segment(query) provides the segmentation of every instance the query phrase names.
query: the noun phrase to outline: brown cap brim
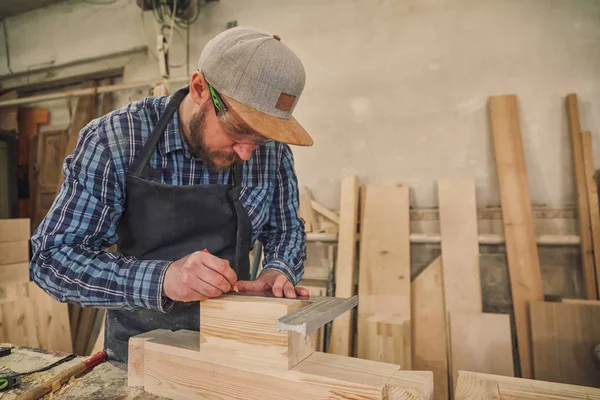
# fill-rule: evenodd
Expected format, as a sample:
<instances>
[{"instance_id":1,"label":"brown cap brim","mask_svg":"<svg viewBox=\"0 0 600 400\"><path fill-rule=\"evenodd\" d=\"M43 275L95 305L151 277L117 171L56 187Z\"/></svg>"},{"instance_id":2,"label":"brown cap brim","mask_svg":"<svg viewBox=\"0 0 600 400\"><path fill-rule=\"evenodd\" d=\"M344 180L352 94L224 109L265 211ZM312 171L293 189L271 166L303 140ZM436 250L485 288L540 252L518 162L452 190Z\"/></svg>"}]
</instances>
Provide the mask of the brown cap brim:
<instances>
[{"instance_id":1,"label":"brown cap brim","mask_svg":"<svg viewBox=\"0 0 600 400\"><path fill-rule=\"evenodd\" d=\"M280 142L292 145L305 146L313 146L313 140L306 130L304 129L294 117L290 117L290 119L278 118L256 110L232 99L226 96L222 95L228 104L254 131L267 138Z\"/></svg>"}]
</instances>

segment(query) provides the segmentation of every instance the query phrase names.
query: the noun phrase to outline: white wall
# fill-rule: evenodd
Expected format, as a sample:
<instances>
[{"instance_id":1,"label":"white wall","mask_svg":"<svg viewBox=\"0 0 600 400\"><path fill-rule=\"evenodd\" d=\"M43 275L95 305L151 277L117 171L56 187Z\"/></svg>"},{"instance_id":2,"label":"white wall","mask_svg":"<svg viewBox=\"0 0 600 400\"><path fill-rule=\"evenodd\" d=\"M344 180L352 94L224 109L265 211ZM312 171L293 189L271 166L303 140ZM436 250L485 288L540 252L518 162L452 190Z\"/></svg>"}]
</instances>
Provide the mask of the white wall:
<instances>
[{"instance_id":1,"label":"white wall","mask_svg":"<svg viewBox=\"0 0 600 400\"><path fill-rule=\"evenodd\" d=\"M239 25L252 25L278 34L304 61L308 82L295 114L316 139L313 148L294 148L300 183L311 187L316 198L331 208L338 208L339 181L346 174L358 174L363 183L380 182L408 183L411 187L411 205L421 208L437 206L435 179L472 175L477 181L479 206L499 204L498 191L486 103L488 95L511 93L519 95L521 125L533 203L558 207L575 204L574 182L564 100L567 93L579 94L582 128L593 131L596 166L600 166L600 0L223 0L208 4L191 31L190 70L194 69L200 50L209 38L225 29L227 21L237 20ZM155 30L151 13L144 13L145 26L134 0L119 0L111 6L98 6L74 0L7 20L13 71L22 71L35 64L53 60L59 64L77 59L116 52L147 44L154 52ZM124 82L158 77L155 57L132 56L126 67ZM185 59L185 50L179 36L174 37L173 64ZM7 74L4 49L0 49L0 75ZM185 76L186 68L172 69L172 76Z\"/></svg>"}]
</instances>

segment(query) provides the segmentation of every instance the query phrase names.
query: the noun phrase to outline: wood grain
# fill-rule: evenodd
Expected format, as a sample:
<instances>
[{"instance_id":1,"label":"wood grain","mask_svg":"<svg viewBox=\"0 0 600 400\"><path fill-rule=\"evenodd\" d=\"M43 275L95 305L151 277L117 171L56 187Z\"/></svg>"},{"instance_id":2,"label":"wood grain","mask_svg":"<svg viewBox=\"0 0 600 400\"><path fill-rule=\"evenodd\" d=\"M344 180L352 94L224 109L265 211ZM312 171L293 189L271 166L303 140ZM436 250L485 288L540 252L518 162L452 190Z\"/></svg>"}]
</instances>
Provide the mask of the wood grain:
<instances>
[{"instance_id":1,"label":"wood grain","mask_svg":"<svg viewBox=\"0 0 600 400\"><path fill-rule=\"evenodd\" d=\"M600 388L600 365L594 358L593 352L596 345L600 343L600 306L572 303L532 302L531 308L532 334L535 378L541 380L594 387Z\"/></svg>"},{"instance_id":2,"label":"wood grain","mask_svg":"<svg viewBox=\"0 0 600 400\"><path fill-rule=\"evenodd\" d=\"M411 287L412 303L411 301L412 313L411 319L412 327L412 347L413 355L412 368L418 370L433 371L434 394L435 400L447 400L449 395L448 381L449 377L448 370L446 323L446 314L444 302L442 260L439 256L417 276L412 283Z\"/></svg>"},{"instance_id":3,"label":"wood grain","mask_svg":"<svg viewBox=\"0 0 600 400\"><path fill-rule=\"evenodd\" d=\"M144 387L147 392L175 399L203 398L228 399L305 399L432 399L428 393L419 393L420 388L426 389L432 387L431 374L427 372L409 371L399 371L399 367L360 359L316 352L290 370L266 365L243 356L239 358L223 356L223 352L232 355L237 352L210 344L199 339L201 333L189 331L176 331L144 341ZM381 393L392 393L389 397Z\"/></svg>"},{"instance_id":4,"label":"wood grain","mask_svg":"<svg viewBox=\"0 0 600 400\"><path fill-rule=\"evenodd\" d=\"M600 211L598 200L597 184L594 177L595 171L593 156L592 136L590 132L581 132L582 148L582 152L584 165L586 189L589 211L590 224L592 236L592 242L594 261L594 266L596 290L596 294L600 296ZM587 276L586 279L593 279Z\"/></svg>"},{"instance_id":5,"label":"wood grain","mask_svg":"<svg viewBox=\"0 0 600 400\"><path fill-rule=\"evenodd\" d=\"M451 347L451 360L452 382L456 384L457 372L462 370L499 375L514 376L512 349L512 341L509 315L484 313L459 313L449 312L449 327Z\"/></svg>"},{"instance_id":6,"label":"wood grain","mask_svg":"<svg viewBox=\"0 0 600 400\"><path fill-rule=\"evenodd\" d=\"M497 382L491 380L479 379L477 374L470 373L466 373L463 371L459 371L457 377L457 385L454 394L454 400L500 400L499 387Z\"/></svg>"},{"instance_id":7,"label":"wood grain","mask_svg":"<svg viewBox=\"0 0 600 400\"><path fill-rule=\"evenodd\" d=\"M365 359L388 362L401 365L403 369L411 369L410 286L409 206L409 192L407 186L370 185L365 187L363 199L364 209L362 216L360 239L359 295L357 326L357 357Z\"/></svg>"},{"instance_id":8,"label":"wood grain","mask_svg":"<svg viewBox=\"0 0 600 400\"><path fill-rule=\"evenodd\" d=\"M29 297L29 286L28 282L21 282L12 284L0 286L0 304L14 301L23 297Z\"/></svg>"},{"instance_id":9,"label":"wood grain","mask_svg":"<svg viewBox=\"0 0 600 400\"><path fill-rule=\"evenodd\" d=\"M504 96L493 96L489 98L489 105L493 140L502 208L502 212L512 296L520 365L521 376L525 378L533 378L531 347L531 341L528 302L544 299L541 272L532 214L531 202L521 135L516 95L506 95Z\"/></svg>"},{"instance_id":10,"label":"wood grain","mask_svg":"<svg viewBox=\"0 0 600 400\"><path fill-rule=\"evenodd\" d=\"M33 282L29 282L29 300L33 306L36 324L37 339L40 348L52 351L57 351L71 353L73 350L67 303L58 302L52 298Z\"/></svg>"},{"instance_id":11,"label":"wood grain","mask_svg":"<svg viewBox=\"0 0 600 400\"><path fill-rule=\"evenodd\" d=\"M280 298L270 298L235 295L222 295L222 296L201 302L200 313L202 340L213 346L218 346L238 351L239 353L271 366L278 366L282 368L291 368L303 359L315 351L317 332L313 332L306 341L304 336L296 332L283 331L279 332L275 329L277 319L301 308L309 303L303 300Z\"/></svg>"},{"instance_id":12,"label":"wood grain","mask_svg":"<svg viewBox=\"0 0 600 400\"><path fill-rule=\"evenodd\" d=\"M577 196L579 217L579 230L581 245L581 253L584 283L587 299L593 300L598 298L597 288L595 283L594 260L593 255L592 234L590 224L590 213L586 186L585 169L579 115L578 100L576 94L572 93L567 95L566 102L569 130L570 142L571 144Z\"/></svg>"},{"instance_id":13,"label":"wood grain","mask_svg":"<svg viewBox=\"0 0 600 400\"><path fill-rule=\"evenodd\" d=\"M464 179L442 180L438 181L438 195L440 211L440 223L445 299L446 310L450 312L482 312L481 280L480 275L478 227L474 179Z\"/></svg>"},{"instance_id":14,"label":"wood grain","mask_svg":"<svg viewBox=\"0 0 600 400\"><path fill-rule=\"evenodd\" d=\"M29 265L26 261L22 263L12 264L0 265L0 282L4 285L8 285L16 283L27 283L29 280Z\"/></svg>"},{"instance_id":15,"label":"wood grain","mask_svg":"<svg viewBox=\"0 0 600 400\"><path fill-rule=\"evenodd\" d=\"M4 242L0 242L0 265L14 264L18 263L29 262L29 242L26 240L19 240L21 241Z\"/></svg>"},{"instance_id":16,"label":"wood grain","mask_svg":"<svg viewBox=\"0 0 600 400\"><path fill-rule=\"evenodd\" d=\"M507 400L600 400L600 389L544 381L501 376L497 375L476 373L468 371L459 371L459 385L464 385L473 386L475 382L493 382L497 383L501 400ZM457 387L457 392L464 389Z\"/></svg>"},{"instance_id":17,"label":"wood grain","mask_svg":"<svg viewBox=\"0 0 600 400\"><path fill-rule=\"evenodd\" d=\"M7 302L0 304L0 341L6 342L15 345L34 347L39 347L39 342L36 330L36 322L33 304L27 299L22 298L15 301Z\"/></svg>"},{"instance_id":18,"label":"wood grain","mask_svg":"<svg viewBox=\"0 0 600 400\"><path fill-rule=\"evenodd\" d=\"M27 218L15 218L13 219L4 219L0 220L0 242L7 242L22 241L29 240L31 235L30 232L30 220Z\"/></svg>"},{"instance_id":19,"label":"wood grain","mask_svg":"<svg viewBox=\"0 0 600 400\"><path fill-rule=\"evenodd\" d=\"M337 260L335 268L336 289L335 296L346 298L355 295L356 258L359 193L359 182L357 176L351 176L343 179L341 186L340 215L337 254ZM332 325L329 352L338 355L353 356L353 315L356 309L339 316L333 320Z\"/></svg>"}]
</instances>

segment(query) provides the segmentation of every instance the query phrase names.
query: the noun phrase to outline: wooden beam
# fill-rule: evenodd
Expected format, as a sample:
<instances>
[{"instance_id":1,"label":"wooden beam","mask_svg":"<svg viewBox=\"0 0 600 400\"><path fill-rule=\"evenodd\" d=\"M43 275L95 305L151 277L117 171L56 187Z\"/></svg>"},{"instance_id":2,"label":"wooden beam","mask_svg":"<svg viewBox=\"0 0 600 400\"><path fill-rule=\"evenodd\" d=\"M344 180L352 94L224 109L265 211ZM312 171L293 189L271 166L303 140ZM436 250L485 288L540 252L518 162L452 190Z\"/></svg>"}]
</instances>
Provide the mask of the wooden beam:
<instances>
[{"instance_id":1,"label":"wooden beam","mask_svg":"<svg viewBox=\"0 0 600 400\"><path fill-rule=\"evenodd\" d=\"M357 336L357 357L401 365L403 369L411 369L410 262L409 223L409 191L407 186L377 185L367 185L362 203L364 208L362 215L360 246L359 293Z\"/></svg>"},{"instance_id":2,"label":"wooden beam","mask_svg":"<svg viewBox=\"0 0 600 400\"><path fill-rule=\"evenodd\" d=\"M445 304L447 312L482 312L482 304L477 214L475 191L475 184L473 179L463 178L465 179L442 180L438 181L438 192L440 212L441 250L443 265Z\"/></svg>"},{"instance_id":3,"label":"wooden beam","mask_svg":"<svg viewBox=\"0 0 600 400\"><path fill-rule=\"evenodd\" d=\"M449 396L449 382L446 314L444 300L443 274L442 267L442 260L440 255L415 278L411 285L411 307L412 313L411 317L412 331L412 367L417 370L433 371L434 395L436 400L447 400Z\"/></svg>"},{"instance_id":4,"label":"wooden beam","mask_svg":"<svg viewBox=\"0 0 600 400\"><path fill-rule=\"evenodd\" d=\"M338 297L348 298L355 295L356 260L359 193L359 182L357 176L352 176L344 179L341 185L340 218L336 265L335 270L336 288L334 294ZM347 312L333 320L329 349L329 353L345 356L353 356L353 312Z\"/></svg>"},{"instance_id":5,"label":"wooden beam","mask_svg":"<svg viewBox=\"0 0 600 400\"><path fill-rule=\"evenodd\" d=\"M273 298L233 295L225 295L203 302L200 308L200 313L202 340L209 346L220 346L239 353L241 357L250 357L257 362L261 362L266 365L289 369L315 351L317 332L313 332L306 340L303 335L296 332L285 331L279 332L275 329L277 319L293 312L308 304L308 301L283 298Z\"/></svg>"},{"instance_id":6,"label":"wooden beam","mask_svg":"<svg viewBox=\"0 0 600 400\"><path fill-rule=\"evenodd\" d=\"M587 386L600 388L600 365L594 357L593 350L596 345L600 343L600 307L595 304L532 302L531 309L533 352L535 379L554 382Z\"/></svg>"},{"instance_id":7,"label":"wooden beam","mask_svg":"<svg viewBox=\"0 0 600 400\"><path fill-rule=\"evenodd\" d=\"M287 400L304 399L341 399L358 398L366 400L373 399L431 399L432 383L431 372L422 371L399 371L399 366L317 352L313 353L306 359L290 369L264 364L240 352L201 339L202 333L190 331L168 332L135 344L144 346L143 361L144 369L143 384L146 392L170 398L200 398L207 396L222 399L236 399L259 400L275 398Z\"/></svg>"},{"instance_id":8,"label":"wooden beam","mask_svg":"<svg viewBox=\"0 0 600 400\"><path fill-rule=\"evenodd\" d=\"M488 374L475 373L470 371L459 371L456 392L465 394L456 400L484 399L484 397L477 396L482 393L481 388L482 386L490 388L486 393L496 393L492 390L496 384L498 388L499 398L503 400L596 400L600 400L600 389L591 388L587 387L536 380L526 379Z\"/></svg>"},{"instance_id":9,"label":"wooden beam","mask_svg":"<svg viewBox=\"0 0 600 400\"><path fill-rule=\"evenodd\" d=\"M519 121L516 95L505 95L489 97L489 105L492 133L499 185L510 280L520 363L521 376L527 378L533 377L532 364L530 327L528 302L544 299L541 272L532 214L532 209Z\"/></svg>"},{"instance_id":10,"label":"wooden beam","mask_svg":"<svg viewBox=\"0 0 600 400\"><path fill-rule=\"evenodd\" d=\"M591 133L586 131L581 133L582 146L585 174L586 190L588 202L590 222L592 237L592 243L593 247L595 280L596 288L596 292L600 297L600 213L599 209L597 183L594 177L595 173L593 154L592 138Z\"/></svg>"},{"instance_id":11,"label":"wooden beam","mask_svg":"<svg viewBox=\"0 0 600 400\"><path fill-rule=\"evenodd\" d=\"M586 186L585 167L584 163L583 152L577 95L573 93L567 96L566 100L567 112L572 151L579 215L579 226L581 242L581 252L584 283L586 295L587 299L593 300L599 298L595 281L594 260L593 255L592 236L590 224L590 214Z\"/></svg>"}]
</instances>

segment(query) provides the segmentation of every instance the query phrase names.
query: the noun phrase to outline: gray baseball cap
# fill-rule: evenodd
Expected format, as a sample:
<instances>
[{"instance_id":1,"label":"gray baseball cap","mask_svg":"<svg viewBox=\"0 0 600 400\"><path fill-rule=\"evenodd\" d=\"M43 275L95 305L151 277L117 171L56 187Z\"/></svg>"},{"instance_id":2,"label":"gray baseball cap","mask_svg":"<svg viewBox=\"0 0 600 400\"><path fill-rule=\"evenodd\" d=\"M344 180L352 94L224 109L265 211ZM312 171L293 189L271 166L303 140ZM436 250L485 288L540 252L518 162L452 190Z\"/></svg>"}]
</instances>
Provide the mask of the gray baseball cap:
<instances>
[{"instance_id":1,"label":"gray baseball cap","mask_svg":"<svg viewBox=\"0 0 600 400\"><path fill-rule=\"evenodd\" d=\"M303 146L311 146L314 142L308 133L292 115L305 85L305 73L303 65L299 58L283 43L278 35L269 34L249 27L235 27L222 32L207 43L200 56L198 67L207 81L219 92L230 107L255 131L268 138L285 143Z\"/></svg>"}]
</instances>

